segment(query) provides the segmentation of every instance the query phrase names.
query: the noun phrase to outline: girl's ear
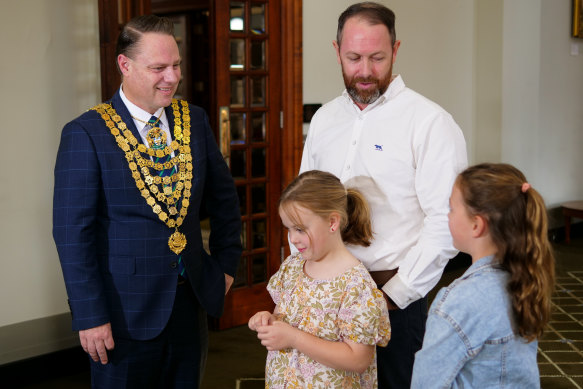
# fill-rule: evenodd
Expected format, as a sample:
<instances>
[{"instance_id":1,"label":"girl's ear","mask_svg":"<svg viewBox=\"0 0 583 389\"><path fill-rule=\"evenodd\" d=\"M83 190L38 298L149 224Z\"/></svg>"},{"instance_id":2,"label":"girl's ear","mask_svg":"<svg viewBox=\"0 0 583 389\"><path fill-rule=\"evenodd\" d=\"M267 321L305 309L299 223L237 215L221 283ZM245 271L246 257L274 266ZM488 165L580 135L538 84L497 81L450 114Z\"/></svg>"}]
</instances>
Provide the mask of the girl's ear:
<instances>
[{"instance_id":1,"label":"girl's ear","mask_svg":"<svg viewBox=\"0 0 583 389\"><path fill-rule=\"evenodd\" d=\"M474 215L473 218L472 237L477 238L482 237L488 233L488 225L487 221L483 216L479 215Z\"/></svg>"},{"instance_id":2,"label":"girl's ear","mask_svg":"<svg viewBox=\"0 0 583 389\"><path fill-rule=\"evenodd\" d=\"M333 232L339 229L340 223L341 218L339 214L335 212L332 212L329 217L329 219L330 231Z\"/></svg>"}]
</instances>

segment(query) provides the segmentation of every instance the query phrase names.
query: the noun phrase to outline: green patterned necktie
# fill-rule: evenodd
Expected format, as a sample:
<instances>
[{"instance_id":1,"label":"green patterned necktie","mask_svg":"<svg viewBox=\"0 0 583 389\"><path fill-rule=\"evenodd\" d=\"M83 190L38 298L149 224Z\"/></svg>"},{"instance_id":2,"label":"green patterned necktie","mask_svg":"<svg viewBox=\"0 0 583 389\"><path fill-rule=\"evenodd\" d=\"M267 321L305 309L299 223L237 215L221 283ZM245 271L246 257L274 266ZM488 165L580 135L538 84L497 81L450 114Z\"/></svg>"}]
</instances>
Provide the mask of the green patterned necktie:
<instances>
[{"instance_id":1,"label":"green patterned necktie","mask_svg":"<svg viewBox=\"0 0 583 389\"><path fill-rule=\"evenodd\" d=\"M160 129L160 139L149 146L156 150L160 149L164 149L167 145L166 140L166 134L160 127L160 124L156 125L159 120L156 116L152 116L149 120L147 124L150 128L149 132L150 131L156 128ZM182 255L179 255L178 260L178 269L179 275L184 278L188 278L185 269L184 263L182 259ZM172 176L176 171L176 167L175 165L170 168L166 169L162 169L159 173L160 177ZM154 162L163 164L170 161L173 155L169 154L160 158L156 157ZM171 192L174 192L175 187L173 183L168 184L171 188Z\"/></svg>"}]
</instances>

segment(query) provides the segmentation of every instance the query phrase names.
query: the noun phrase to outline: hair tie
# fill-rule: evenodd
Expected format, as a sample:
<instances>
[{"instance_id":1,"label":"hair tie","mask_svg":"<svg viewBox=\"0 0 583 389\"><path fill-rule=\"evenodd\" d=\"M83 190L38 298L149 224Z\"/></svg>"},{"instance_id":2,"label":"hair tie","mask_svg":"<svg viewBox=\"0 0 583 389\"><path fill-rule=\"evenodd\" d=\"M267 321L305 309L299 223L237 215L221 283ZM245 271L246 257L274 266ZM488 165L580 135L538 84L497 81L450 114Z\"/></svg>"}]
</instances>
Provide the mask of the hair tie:
<instances>
[{"instance_id":1,"label":"hair tie","mask_svg":"<svg viewBox=\"0 0 583 389\"><path fill-rule=\"evenodd\" d=\"M529 183L525 182L524 184L523 182L521 189L523 193L526 193L531 187L531 185Z\"/></svg>"}]
</instances>

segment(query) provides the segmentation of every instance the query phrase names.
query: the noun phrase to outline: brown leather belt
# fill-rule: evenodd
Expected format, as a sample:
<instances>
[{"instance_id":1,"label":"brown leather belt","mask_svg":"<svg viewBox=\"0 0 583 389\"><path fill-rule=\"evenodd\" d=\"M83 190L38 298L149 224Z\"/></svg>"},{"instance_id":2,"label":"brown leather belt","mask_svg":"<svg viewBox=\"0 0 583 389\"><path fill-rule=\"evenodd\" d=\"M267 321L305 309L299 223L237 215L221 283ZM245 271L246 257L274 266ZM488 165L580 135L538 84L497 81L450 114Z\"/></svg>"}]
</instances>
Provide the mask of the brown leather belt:
<instances>
[{"instance_id":1,"label":"brown leather belt","mask_svg":"<svg viewBox=\"0 0 583 389\"><path fill-rule=\"evenodd\" d=\"M371 271L369 272L371 276L379 288L383 286L385 284L398 272L398 268L395 268L397 269L378 271Z\"/></svg>"}]
</instances>

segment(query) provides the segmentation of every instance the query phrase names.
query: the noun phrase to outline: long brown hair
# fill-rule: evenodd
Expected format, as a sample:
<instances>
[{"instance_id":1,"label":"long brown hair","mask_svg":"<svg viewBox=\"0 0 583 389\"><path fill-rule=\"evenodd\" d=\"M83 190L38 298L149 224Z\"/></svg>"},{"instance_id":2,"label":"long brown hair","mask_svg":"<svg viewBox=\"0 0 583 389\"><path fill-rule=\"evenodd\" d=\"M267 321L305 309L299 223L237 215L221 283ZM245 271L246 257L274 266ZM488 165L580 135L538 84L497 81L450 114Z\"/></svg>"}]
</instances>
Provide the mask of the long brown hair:
<instances>
[{"instance_id":1,"label":"long brown hair","mask_svg":"<svg viewBox=\"0 0 583 389\"><path fill-rule=\"evenodd\" d=\"M540 194L528 184L523 173L511 165L486 163L470 167L461 173L456 181L468 210L471 215L480 215L486 219L492 239L498 250L496 256L502 268L510 273L508 289L512 299L513 309L517 321L519 334L529 341L539 338L550 318L551 310L551 296L554 286L555 272L553 256L548 238L546 206Z\"/></svg>"},{"instance_id":2,"label":"long brown hair","mask_svg":"<svg viewBox=\"0 0 583 389\"><path fill-rule=\"evenodd\" d=\"M370 209L366 200L359 190L352 188L345 188L337 177L329 173L317 170L311 170L301 174L293 180L283 192L280 198L279 206L297 226L302 227L297 216L293 211L293 206L300 206L323 218L328 218L333 211L341 216L340 227L342 239L345 243L366 246L370 245L372 238L372 231Z\"/></svg>"}]
</instances>

